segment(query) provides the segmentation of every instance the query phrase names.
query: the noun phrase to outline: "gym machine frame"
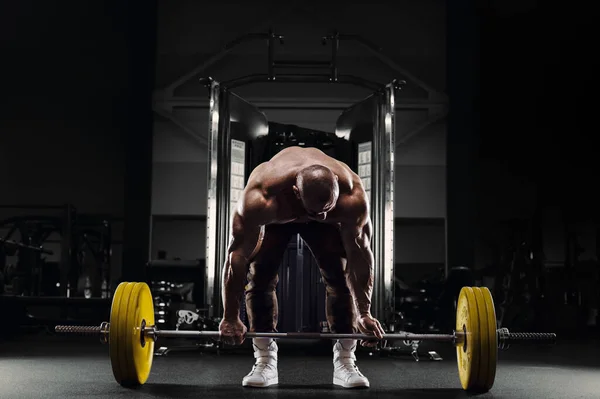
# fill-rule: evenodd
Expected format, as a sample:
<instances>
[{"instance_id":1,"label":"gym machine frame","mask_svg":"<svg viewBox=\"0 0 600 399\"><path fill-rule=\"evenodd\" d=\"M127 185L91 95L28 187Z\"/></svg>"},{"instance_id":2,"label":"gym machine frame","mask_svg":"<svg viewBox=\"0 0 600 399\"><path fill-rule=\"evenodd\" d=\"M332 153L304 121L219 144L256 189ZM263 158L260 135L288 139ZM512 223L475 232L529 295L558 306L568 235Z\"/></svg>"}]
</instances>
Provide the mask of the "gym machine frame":
<instances>
[{"instance_id":1,"label":"gym machine frame","mask_svg":"<svg viewBox=\"0 0 600 399\"><path fill-rule=\"evenodd\" d=\"M392 127L395 91L400 90L407 83L403 80L394 80L389 84L383 84L351 75L338 74L337 55L341 40L355 40L376 52L380 52L379 48L360 36L336 33L320 38L323 45L331 44L331 61L275 60L275 42L283 43L285 37L270 31L266 33L255 33L246 35L231 42L225 47L224 51L229 51L245 41L266 39L268 47L268 66L266 74L253 74L218 83L209 77L199 79L210 93L210 116L209 120L212 144L209 144L209 154L216 154L224 150L224 144L217 144L218 138L213 130L217 128L220 133L227 118L222 117L220 107L216 103L227 100L220 98L230 89L254 83L278 82L283 83L330 83L355 85L373 91L372 95L378 95L386 98L390 105L385 107ZM229 241L228 224L229 217L223 216L222 212L227 212L225 204L229 203L227 190L216 183L217 176L228 175L227 162L218 165L211 159L209 168L208 213L210 221L207 225L207 249L205 293L209 316L213 317L220 313L220 286L216 283L222 274L223 257L226 250L221 243ZM393 176L380 178L378 168L390 168L389 174L393 174L393 155L389 154L384 161L373 165L373 179L382 189L382 194L374 195L371 207L374 214L393 212ZM381 320L385 319L385 312L393 313L393 279L382 272L376 274L383 276L375 281L373 292L373 313ZM374 235L373 246L377 264L384 270L390 262L393 266L391 240L383 238L387 234L393 234L393 220L387 224L384 217L380 223L375 223L378 227ZM380 153L388 144L393 152L394 147L394 130L386 128L388 119L378 115L374 124L379 133L373 139L374 153ZM327 69L329 73L275 74L277 69ZM378 107L377 113L382 113L382 107ZM216 209L211 210L211 201ZM387 274L393 274L393 267ZM213 119L213 114L220 116Z\"/></svg>"},{"instance_id":2,"label":"gym machine frame","mask_svg":"<svg viewBox=\"0 0 600 399\"><path fill-rule=\"evenodd\" d=\"M222 88L231 89L250 84L266 82L295 83L338 83L359 86L378 93L385 88L383 84L352 75L338 74L337 56L341 40L351 40L359 42L375 52L381 52L380 48L359 35L342 34L336 31L331 34L321 38L322 45L331 44L331 61L281 60L275 60L275 43L284 44L285 37L270 31L264 33L254 33L242 36L226 45L224 51L229 51L246 41L267 39L268 55L268 63L267 74L252 74L221 82ZM287 69L328 69L329 73L311 74L307 73L299 74L276 74L276 68ZM403 80L394 80L394 86L398 90L407 83ZM210 87L211 78L202 78L201 82Z\"/></svg>"}]
</instances>

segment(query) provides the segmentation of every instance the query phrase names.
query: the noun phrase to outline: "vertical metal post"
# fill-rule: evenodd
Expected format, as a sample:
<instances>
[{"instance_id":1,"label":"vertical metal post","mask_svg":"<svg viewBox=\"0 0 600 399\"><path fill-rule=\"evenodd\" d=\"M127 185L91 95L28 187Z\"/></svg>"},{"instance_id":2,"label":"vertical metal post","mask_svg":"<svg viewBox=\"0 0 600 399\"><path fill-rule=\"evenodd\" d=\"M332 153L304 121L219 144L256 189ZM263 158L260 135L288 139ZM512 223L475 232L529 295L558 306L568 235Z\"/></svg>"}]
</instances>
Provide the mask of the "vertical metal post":
<instances>
[{"instance_id":1,"label":"vertical metal post","mask_svg":"<svg viewBox=\"0 0 600 399\"><path fill-rule=\"evenodd\" d=\"M149 233L147 238L148 240L148 252L147 256L149 260L153 259L152 250L153 252L153 243L154 221L154 216L151 211L150 216L149 214L148 231ZM150 208L152 211L153 207L152 202L154 198L152 198Z\"/></svg>"},{"instance_id":2,"label":"vertical metal post","mask_svg":"<svg viewBox=\"0 0 600 399\"><path fill-rule=\"evenodd\" d=\"M600 259L600 220L597 213L593 220L594 220L596 237L595 249L596 259ZM596 313L594 322L597 329L600 327L600 310L599 312L600 304L600 290L597 290L595 296L596 294Z\"/></svg>"},{"instance_id":3,"label":"vertical metal post","mask_svg":"<svg viewBox=\"0 0 600 399\"><path fill-rule=\"evenodd\" d=\"M104 272L101 283L101 298L111 298L111 291L110 287L112 275L111 276L112 262L112 224L107 220L103 221L104 228L102 252L102 260ZM105 282L106 286L103 286L103 282Z\"/></svg>"},{"instance_id":4,"label":"vertical metal post","mask_svg":"<svg viewBox=\"0 0 600 399\"><path fill-rule=\"evenodd\" d=\"M295 323L297 331L302 331L304 317L303 319L304 297L304 287L305 283L304 278L304 242L299 234L297 234L296 243L296 261L295 298L295 311L296 319Z\"/></svg>"},{"instance_id":5,"label":"vertical metal post","mask_svg":"<svg viewBox=\"0 0 600 399\"><path fill-rule=\"evenodd\" d=\"M372 176L372 187L371 191L372 199L372 221L374 226L373 233L372 249L374 253L374 258L375 262L374 269L374 283L372 300L373 306L372 313L377 318L383 318L383 277L382 272L383 268L382 245L383 236L384 232L382 220L382 178L380 158L383 153L381 126L381 107L379 101L373 101L373 137Z\"/></svg>"},{"instance_id":6,"label":"vertical metal post","mask_svg":"<svg viewBox=\"0 0 600 399\"><path fill-rule=\"evenodd\" d=\"M215 266L215 279L221 283L223 270L227 255L227 250L230 239L230 199L231 177L231 143L230 114L229 93L221 87L220 92L219 110L220 118L218 131L219 131L218 159L219 163L217 177L217 182L218 190L217 195L218 213L217 218L218 230L217 253L217 262ZM213 301L216 314L221 315L223 310L222 302L221 298L222 290L221 284L215 284L215 289Z\"/></svg>"},{"instance_id":7,"label":"vertical metal post","mask_svg":"<svg viewBox=\"0 0 600 399\"><path fill-rule=\"evenodd\" d=\"M64 296L69 296L68 288L69 284L69 279L72 267L72 243L73 235L72 228L73 224L74 210L70 204L66 204L64 207L61 235L61 247L60 270L60 280L59 295Z\"/></svg>"},{"instance_id":8,"label":"vertical metal post","mask_svg":"<svg viewBox=\"0 0 600 399\"><path fill-rule=\"evenodd\" d=\"M220 97L220 87L217 82L211 81L209 87L210 94L209 115L209 136L208 159L208 179L207 202L206 257L205 284L205 305L208 309L209 317L215 317L214 301L215 295L215 282L220 280L217 275L217 265L219 261L218 228L219 227L217 218L218 204L217 200L219 187L217 183L219 167L219 139L220 115L219 111Z\"/></svg>"},{"instance_id":9,"label":"vertical metal post","mask_svg":"<svg viewBox=\"0 0 600 399\"><path fill-rule=\"evenodd\" d=\"M268 80L272 81L273 80L275 79L275 71L274 73L275 63L274 57L275 51L275 34L271 31L269 31L268 44Z\"/></svg>"},{"instance_id":10,"label":"vertical metal post","mask_svg":"<svg viewBox=\"0 0 600 399\"><path fill-rule=\"evenodd\" d=\"M382 200L382 211L383 213L381 222L383 231L382 256L383 288L384 292L382 296L384 309L388 310L393 312L394 308L394 153L395 145L394 141L395 131L394 127L395 117L394 111L395 105L395 86L393 83L386 86L383 98L382 118L380 127L383 153L381 154L383 161L381 166L382 184L381 189L383 193Z\"/></svg>"},{"instance_id":11,"label":"vertical metal post","mask_svg":"<svg viewBox=\"0 0 600 399\"><path fill-rule=\"evenodd\" d=\"M4 273L7 261L7 257L6 250L1 241L0 244L0 273ZM4 286L6 282L4 278L7 278L0 274L0 277L4 277L0 281L0 295L4 294Z\"/></svg>"},{"instance_id":12,"label":"vertical metal post","mask_svg":"<svg viewBox=\"0 0 600 399\"><path fill-rule=\"evenodd\" d=\"M337 82L338 78L337 61L337 55L339 48L339 33L335 32L331 40L332 51L331 60L331 81L333 82Z\"/></svg>"}]
</instances>

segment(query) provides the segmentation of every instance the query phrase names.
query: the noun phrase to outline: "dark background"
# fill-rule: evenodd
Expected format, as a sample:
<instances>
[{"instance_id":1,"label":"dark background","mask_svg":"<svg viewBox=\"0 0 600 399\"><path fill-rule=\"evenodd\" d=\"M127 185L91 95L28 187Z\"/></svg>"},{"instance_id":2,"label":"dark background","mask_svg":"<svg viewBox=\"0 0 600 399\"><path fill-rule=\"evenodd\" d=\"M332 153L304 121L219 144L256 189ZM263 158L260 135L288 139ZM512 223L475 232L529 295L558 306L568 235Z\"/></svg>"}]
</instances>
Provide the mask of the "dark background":
<instances>
[{"instance_id":1,"label":"dark background","mask_svg":"<svg viewBox=\"0 0 600 399\"><path fill-rule=\"evenodd\" d=\"M2 5L1 33L3 46L0 135L0 205L71 202L79 205L79 211L110 214L115 223L115 256L122 256L122 280L144 280L149 248L149 223L151 183L153 118L151 100L155 74L157 25L157 2L59 2L21 1ZM568 6L539 5L535 2L483 2L453 1L447 2L447 93L451 101L447 127L447 245L449 265L474 265L477 236L494 234L478 222L493 212L509 212L492 199L506 196L507 187L485 172L500 166L509 172L513 180L526 182L536 189L532 198L517 192L513 203L534 203L538 209L548 205L559 206L572 221L598 222L598 203L595 146L595 90L597 83L594 60L593 15L587 9Z\"/></svg>"}]
</instances>

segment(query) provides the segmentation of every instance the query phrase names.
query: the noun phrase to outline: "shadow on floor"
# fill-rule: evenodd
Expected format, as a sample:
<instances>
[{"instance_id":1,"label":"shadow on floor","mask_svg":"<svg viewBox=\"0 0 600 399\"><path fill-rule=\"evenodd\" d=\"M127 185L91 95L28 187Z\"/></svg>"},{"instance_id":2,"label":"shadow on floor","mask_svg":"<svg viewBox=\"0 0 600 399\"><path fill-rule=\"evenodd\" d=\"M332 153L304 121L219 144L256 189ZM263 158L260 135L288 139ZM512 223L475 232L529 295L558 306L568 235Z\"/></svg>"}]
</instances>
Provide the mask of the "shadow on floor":
<instances>
[{"instance_id":1,"label":"shadow on floor","mask_svg":"<svg viewBox=\"0 0 600 399\"><path fill-rule=\"evenodd\" d=\"M163 384L156 383L152 384L146 384L143 388L144 393L152 397L161 398L210 398L231 398L235 397L254 398L292 398L321 397L328 396L354 398L414 398L418 399L441 398L461 398L478 397L469 394L460 389L378 389L374 387L366 389L346 389L326 384L305 385L295 384L273 386L268 388L244 388L238 384L232 385L212 386L208 388L203 388L195 385ZM490 397L487 393L484 397Z\"/></svg>"}]
</instances>

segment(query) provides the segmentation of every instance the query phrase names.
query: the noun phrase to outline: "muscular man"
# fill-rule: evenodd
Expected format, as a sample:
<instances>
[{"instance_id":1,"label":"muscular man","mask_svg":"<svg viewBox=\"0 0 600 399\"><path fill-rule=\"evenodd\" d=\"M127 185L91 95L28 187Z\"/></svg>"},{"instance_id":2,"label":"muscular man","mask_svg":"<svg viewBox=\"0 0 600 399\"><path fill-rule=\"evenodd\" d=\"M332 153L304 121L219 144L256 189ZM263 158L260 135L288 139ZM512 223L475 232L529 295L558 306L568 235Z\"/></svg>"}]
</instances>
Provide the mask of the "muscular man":
<instances>
[{"instance_id":1,"label":"muscular man","mask_svg":"<svg viewBox=\"0 0 600 399\"><path fill-rule=\"evenodd\" d=\"M242 344L247 329L240 319L240 303L244 290L250 331L276 332L278 309L275 290L278 279L278 269L286 247L293 234L300 234L314 256L326 285L326 313L330 331L337 333L350 333L361 332L382 338L384 332L380 324L370 313L373 279L373 254L370 248L372 229L367 198L360 178L345 164L328 156L316 148L291 147L281 151L269 161L259 165L252 173L232 218L232 237L223 274L223 294L224 316L219 328L223 342L231 344ZM277 343L271 339L252 339L256 361L251 372L243 378L243 386L263 387L278 383L277 362ZM355 366L356 340L339 340L333 347L334 374L332 383L345 387L369 387L369 381ZM377 341L362 341L361 345L372 346Z\"/></svg>"}]
</instances>

